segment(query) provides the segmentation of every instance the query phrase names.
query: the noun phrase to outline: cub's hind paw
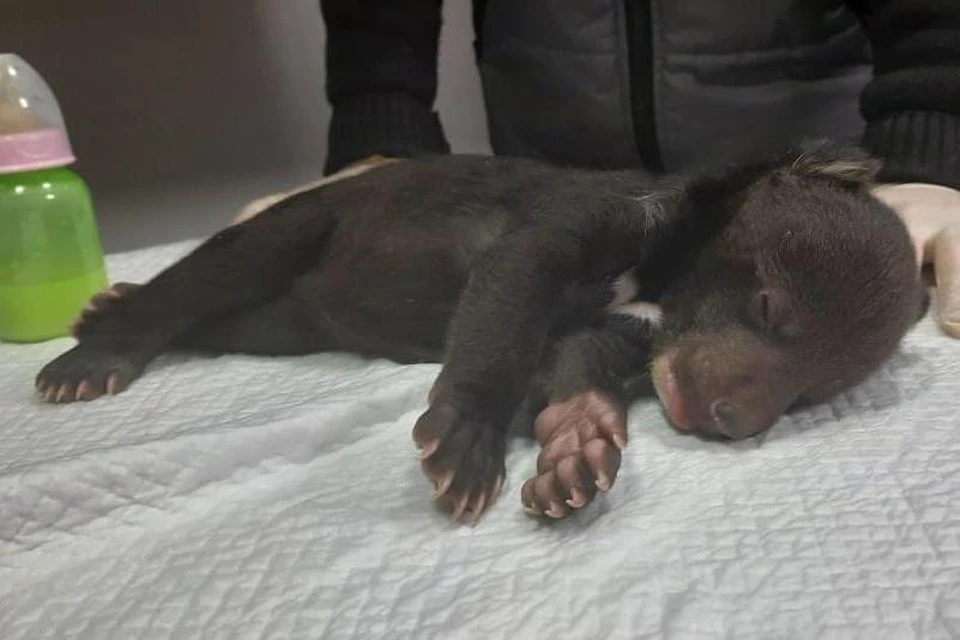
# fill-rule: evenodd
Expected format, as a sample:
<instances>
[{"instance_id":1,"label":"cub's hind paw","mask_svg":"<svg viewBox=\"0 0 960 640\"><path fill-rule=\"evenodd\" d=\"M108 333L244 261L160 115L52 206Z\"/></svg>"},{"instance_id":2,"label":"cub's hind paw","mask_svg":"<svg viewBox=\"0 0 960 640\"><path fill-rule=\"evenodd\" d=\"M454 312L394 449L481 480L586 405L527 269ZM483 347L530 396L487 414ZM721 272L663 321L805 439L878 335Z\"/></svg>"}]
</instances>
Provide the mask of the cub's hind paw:
<instances>
[{"instance_id":1,"label":"cub's hind paw","mask_svg":"<svg viewBox=\"0 0 960 640\"><path fill-rule=\"evenodd\" d=\"M36 377L36 390L47 402L62 403L93 400L106 394L114 395L126 389L143 372L143 365L131 357L108 352L81 345L66 352L45 366Z\"/></svg>"},{"instance_id":2,"label":"cub's hind paw","mask_svg":"<svg viewBox=\"0 0 960 640\"><path fill-rule=\"evenodd\" d=\"M500 429L451 405L442 404L430 407L418 421L413 434L414 440L421 449L421 467L426 476L435 484L435 500L444 500L450 504L453 522L457 522L468 513L471 524L476 522L499 494L505 475L506 436Z\"/></svg>"},{"instance_id":3,"label":"cub's hind paw","mask_svg":"<svg viewBox=\"0 0 960 640\"><path fill-rule=\"evenodd\" d=\"M625 411L618 403L600 392L590 391L549 406L538 416L534 429L537 440L542 447L537 466L538 475L528 480L522 487L521 495L524 511L532 515L545 516L556 519L565 517L590 503L598 492L606 492L612 487L620 467L621 452L626 446L627 436Z\"/></svg>"},{"instance_id":4,"label":"cub's hind paw","mask_svg":"<svg viewBox=\"0 0 960 640\"><path fill-rule=\"evenodd\" d=\"M122 298L139 289L142 285L123 282L119 282L94 295L71 325L70 333L74 338L78 338L81 331L95 321L97 317L106 312L119 302Z\"/></svg>"}]
</instances>

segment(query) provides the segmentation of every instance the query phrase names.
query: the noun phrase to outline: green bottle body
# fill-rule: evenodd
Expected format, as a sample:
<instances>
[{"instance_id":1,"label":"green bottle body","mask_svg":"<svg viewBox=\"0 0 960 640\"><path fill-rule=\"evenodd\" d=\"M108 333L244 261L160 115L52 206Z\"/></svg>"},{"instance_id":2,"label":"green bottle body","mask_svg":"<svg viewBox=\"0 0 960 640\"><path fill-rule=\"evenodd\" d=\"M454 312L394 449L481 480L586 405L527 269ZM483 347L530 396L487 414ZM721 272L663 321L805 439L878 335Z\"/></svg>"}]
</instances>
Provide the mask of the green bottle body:
<instances>
[{"instance_id":1,"label":"green bottle body","mask_svg":"<svg viewBox=\"0 0 960 640\"><path fill-rule=\"evenodd\" d=\"M81 177L63 167L0 175L0 340L18 343L38 342L68 336L70 325L93 295L107 286L108 280L89 190Z\"/></svg>"}]
</instances>

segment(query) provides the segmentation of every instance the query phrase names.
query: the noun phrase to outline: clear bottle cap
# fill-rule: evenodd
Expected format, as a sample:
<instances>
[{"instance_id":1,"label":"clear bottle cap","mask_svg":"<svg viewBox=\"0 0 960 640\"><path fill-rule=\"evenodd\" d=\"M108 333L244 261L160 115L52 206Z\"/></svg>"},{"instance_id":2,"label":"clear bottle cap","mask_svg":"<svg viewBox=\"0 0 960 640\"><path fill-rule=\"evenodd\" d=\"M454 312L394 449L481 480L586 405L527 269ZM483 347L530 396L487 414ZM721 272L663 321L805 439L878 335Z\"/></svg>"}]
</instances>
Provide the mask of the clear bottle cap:
<instances>
[{"instance_id":1,"label":"clear bottle cap","mask_svg":"<svg viewBox=\"0 0 960 640\"><path fill-rule=\"evenodd\" d=\"M25 61L15 54L0 54L0 173L9 173L69 165L75 160L59 105L53 92L39 73Z\"/></svg>"}]
</instances>

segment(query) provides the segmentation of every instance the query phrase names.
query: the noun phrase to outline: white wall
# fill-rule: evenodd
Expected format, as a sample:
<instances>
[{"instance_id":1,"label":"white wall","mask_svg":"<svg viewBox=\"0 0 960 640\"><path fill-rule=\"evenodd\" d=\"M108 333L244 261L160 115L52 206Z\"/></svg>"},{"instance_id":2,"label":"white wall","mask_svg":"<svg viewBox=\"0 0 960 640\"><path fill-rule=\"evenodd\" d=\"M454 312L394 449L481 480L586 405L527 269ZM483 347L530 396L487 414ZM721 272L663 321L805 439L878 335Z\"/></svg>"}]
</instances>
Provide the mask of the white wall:
<instances>
[{"instance_id":1,"label":"white wall","mask_svg":"<svg viewBox=\"0 0 960 640\"><path fill-rule=\"evenodd\" d=\"M224 224L246 200L320 176L325 155L329 109L324 96L324 31L317 0L168 0L156 3L103 0L64 3L57 0L30 0L5 7L0 24L0 50L21 54L47 78L60 100L79 161L76 167L92 187L105 248L115 251L207 234ZM456 152L488 152L486 127L472 51L473 34L468 0L446 0L441 52L439 109L449 139Z\"/></svg>"}]
</instances>

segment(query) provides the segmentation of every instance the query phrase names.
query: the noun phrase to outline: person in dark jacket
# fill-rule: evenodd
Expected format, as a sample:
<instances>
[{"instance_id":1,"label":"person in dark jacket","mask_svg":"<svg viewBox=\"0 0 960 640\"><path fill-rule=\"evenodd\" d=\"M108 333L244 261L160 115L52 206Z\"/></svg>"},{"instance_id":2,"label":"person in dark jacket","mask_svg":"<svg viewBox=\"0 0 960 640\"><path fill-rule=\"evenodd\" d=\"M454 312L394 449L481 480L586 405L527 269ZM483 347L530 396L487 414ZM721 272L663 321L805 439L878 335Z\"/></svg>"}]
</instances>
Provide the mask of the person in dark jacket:
<instances>
[{"instance_id":1,"label":"person in dark jacket","mask_svg":"<svg viewBox=\"0 0 960 640\"><path fill-rule=\"evenodd\" d=\"M498 154L524 155L579 166L620 168L638 164L652 170L685 170L707 162L723 162L745 148L776 151L799 137L860 138L867 149L886 159L885 180L932 182L960 188L960 3L955 0L765 0L474 0L475 47L486 105L492 150ZM405 156L450 151L432 104L436 96L441 0L320 0L327 31L327 92L333 111L329 140L328 173L370 155Z\"/></svg>"},{"instance_id":2,"label":"person in dark jacket","mask_svg":"<svg viewBox=\"0 0 960 640\"><path fill-rule=\"evenodd\" d=\"M801 138L822 137L856 141L886 162L881 179L888 183L876 193L902 214L926 262L936 261L942 327L960 337L960 0L528 0L473 0L475 45L493 153L529 156L569 165L603 168L639 166L655 171L682 171L731 160L747 151L772 153ZM333 110L325 173L343 177L378 160L451 151L433 105L437 91L442 0L320 0L327 31L327 95Z\"/></svg>"}]
</instances>

